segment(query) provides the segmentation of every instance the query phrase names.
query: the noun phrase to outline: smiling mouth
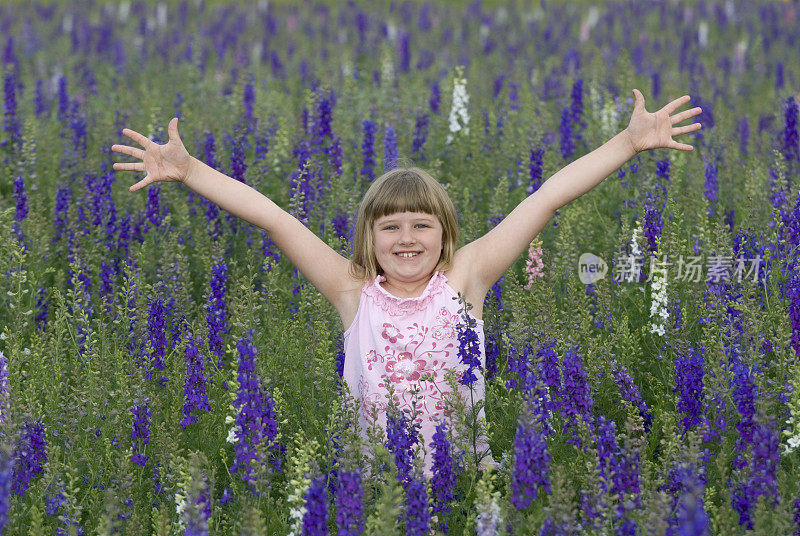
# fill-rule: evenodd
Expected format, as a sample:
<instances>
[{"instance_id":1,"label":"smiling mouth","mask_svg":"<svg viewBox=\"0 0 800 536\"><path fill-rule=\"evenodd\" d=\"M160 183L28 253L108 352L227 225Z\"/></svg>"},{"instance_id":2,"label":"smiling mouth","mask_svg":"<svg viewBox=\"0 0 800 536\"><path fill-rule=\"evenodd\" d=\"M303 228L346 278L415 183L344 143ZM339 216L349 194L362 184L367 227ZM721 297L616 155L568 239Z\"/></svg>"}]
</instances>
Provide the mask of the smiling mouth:
<instances>
[{"instance_id":1,"label":"smiling mouth","mask_svg":"<svg viewBox=\"0 0 800 536\"><path fill-rule=\"evenodd\" d=\"M396 253L394 254L402 258L412 258L417 256L421 253L417 252L406 252L402 253Z\"/></svg>"}]
</instances>

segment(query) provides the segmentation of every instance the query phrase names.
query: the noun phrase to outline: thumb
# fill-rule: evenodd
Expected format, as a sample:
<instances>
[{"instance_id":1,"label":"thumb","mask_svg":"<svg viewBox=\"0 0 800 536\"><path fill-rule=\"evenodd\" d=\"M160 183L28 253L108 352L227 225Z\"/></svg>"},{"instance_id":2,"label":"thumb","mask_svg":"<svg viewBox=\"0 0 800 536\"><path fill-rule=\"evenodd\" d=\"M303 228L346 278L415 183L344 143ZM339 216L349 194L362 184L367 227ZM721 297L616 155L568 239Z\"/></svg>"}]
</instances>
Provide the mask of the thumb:
<instances>
[{"instance_id":1,"label":"thumb","mask_svg":"<svg viewBox=\"0 0 800 536\"><path fill-rule=\"evenodd\" d=\"M177 129L178 120L177 116L171 119L168 125L168 131L169 141L174 141L182 145L182 142Z\"/></svg>"},{"instance_id":2,"label":"thumb","mask_svg":"<svg viewBox=\"0 0 800 536\"><path fill-rule=\"evenodd\" d=\"M637 89L633 89L634 98L635 98L634 108L634 112L635 112L640 110L644 112L645 108L644 98L641 92Z\"/></svg>"}]
</instances>

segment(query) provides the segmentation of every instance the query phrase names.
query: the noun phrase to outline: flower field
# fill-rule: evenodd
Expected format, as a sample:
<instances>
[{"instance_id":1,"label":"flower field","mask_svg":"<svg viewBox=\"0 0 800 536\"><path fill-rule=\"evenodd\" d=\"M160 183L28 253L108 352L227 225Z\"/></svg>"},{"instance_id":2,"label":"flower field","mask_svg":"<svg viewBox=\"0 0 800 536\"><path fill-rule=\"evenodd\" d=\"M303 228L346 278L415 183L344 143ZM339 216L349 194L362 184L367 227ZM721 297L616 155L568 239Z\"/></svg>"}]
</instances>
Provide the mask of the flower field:
<instances>
[{"instance_id":1,"label":"flower field","mask_svg":"<svg viewBox=\"0 0 800 536\"><path fill-rule=\"evenodd\" d=\"M0 173L0 535L506 534L511 535L800 535L800 149L798 145L800 6L797 2L475 2L468 4L396 2L80 2L0 4L3 95ZM413 417L388 403L386 431L373 427L365 444L356 429L358 405L341 382L343 327L335 310L284 257L265 231L218 208L182 183L158 183L130 193L141 173L113 171L112 144L129 144L124 127L164 144L169 119L179 117L182 141L193 156L269 197L348 257L358 204L373 179L399 164L423 167L444 185L459 214L460 246L483 235L554 173L626 128L633 106L633 87L641 91L651 112L688 93L703 129L679 138L695 150L642 152L589 193L564 207L486 297L483 312L486 357L474 371L486 377L485 420L465 400L453 399L430 444L419 444ZM474 447L477 433L485 433L497 468L489 468ZM431 476L421 471L424 452L434 462Z\"/></svg>"}]
</instances>

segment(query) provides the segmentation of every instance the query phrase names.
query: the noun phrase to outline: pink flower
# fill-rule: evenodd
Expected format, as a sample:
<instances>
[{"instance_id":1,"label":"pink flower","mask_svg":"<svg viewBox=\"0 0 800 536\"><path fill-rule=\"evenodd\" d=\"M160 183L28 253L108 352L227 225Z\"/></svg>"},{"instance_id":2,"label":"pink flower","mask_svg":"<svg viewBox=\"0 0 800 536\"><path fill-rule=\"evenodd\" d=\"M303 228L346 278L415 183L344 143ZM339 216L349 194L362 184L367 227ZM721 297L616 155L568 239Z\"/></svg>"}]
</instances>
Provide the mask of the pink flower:
<instances>
[{"instance_id":1,"label":"pink flower","mask_svg":"<svg viewBox=\"0 0 800 536\"><path fill-rule=\"evenodd\" d=\"M413 355L409 352L401 352L396 359L387 361L386 370L392 382L399 383L404 380L409 382L418 381L421 376L420 371L424 370L427 364L425 360L413 360Z\"/></svg>"},{"instance_id":2,"label":"pink flower","mask_svg":"<svg viewBox=\"0 0 800 536\"><path fill-rule=\"evenodd\" d=\"M395 326L389 323L383 323L384 328L382 334L383 338L389 340L389 342L393 344L397 342L397 340L403 338L403 336Z\"/></svg>"},{"instance_id":3,"label":"pink flower","mask_svg":"<svg viewBox=\"0 0 800 536\"><path fill-rule=\"evenodd\" d=\"M524 287L526 290L530 290L536 277L543 278L544 276L543 270L544 266L542 259L543 254L542 241L537 238L532 241L528 251L528 258L526 266L526 271L528 274L528 283Z\"/></svg>"}]
</instances>

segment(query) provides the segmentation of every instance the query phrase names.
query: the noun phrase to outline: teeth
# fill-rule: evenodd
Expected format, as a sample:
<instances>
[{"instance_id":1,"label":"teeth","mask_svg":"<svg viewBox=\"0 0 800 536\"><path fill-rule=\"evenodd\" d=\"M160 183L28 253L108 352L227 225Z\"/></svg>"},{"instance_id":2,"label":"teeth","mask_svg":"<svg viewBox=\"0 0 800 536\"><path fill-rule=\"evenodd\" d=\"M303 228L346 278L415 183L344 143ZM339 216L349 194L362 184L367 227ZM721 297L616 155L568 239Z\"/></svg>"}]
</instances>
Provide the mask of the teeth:
<instances>
[{"instance_id":1,"label":"teeth","mask_svg":"<svg viewBox=\"0 0 800 536\"><path fill-rule=\"evenodd\" d=\"M399 253L398 255L402 257L409 258L417 255L417 253Z\"/></svg>"}]
</instances>

